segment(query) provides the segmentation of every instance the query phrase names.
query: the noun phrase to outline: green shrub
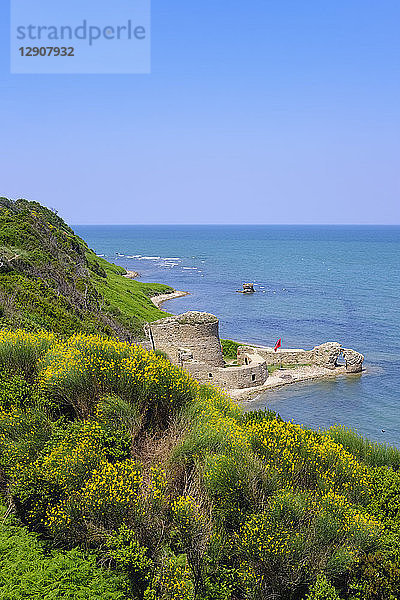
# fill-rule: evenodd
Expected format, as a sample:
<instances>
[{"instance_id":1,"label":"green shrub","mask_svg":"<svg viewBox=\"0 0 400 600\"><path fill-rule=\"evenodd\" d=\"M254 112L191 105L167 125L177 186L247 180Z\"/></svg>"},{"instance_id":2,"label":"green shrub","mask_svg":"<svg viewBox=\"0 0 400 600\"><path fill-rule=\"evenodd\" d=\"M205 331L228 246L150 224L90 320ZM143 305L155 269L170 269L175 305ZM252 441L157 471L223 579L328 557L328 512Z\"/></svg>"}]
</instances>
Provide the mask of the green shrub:
<instances>
[{"instance_id":1,"label":"green shrub","mask_svg":"<svg viewBox=\"0 0 400 600\"><path fill-rule=\"evenodd\" d=\"M331 585L323 574L317 576L316 582L310 587L310 593L306 596L305 600L340 600L340 597L336 590L334 586Z\"/></svg>"},{"instance_id":2,"label":"green shrub","mask_svg":"<svg viewBox=\"0 0 400 600\"><path fill-rule=\"evenodd\" d=\"M32 387L26 382L25 378L13 369L11 372L4 369L0 371L0 409L7 410L13 407L20 407L29 405L32 400Z\"/></svg>"},{"instance_id":3,"label":"green shrub","mask_svg":"<svg viewBox=\"0 0 400 600\"><path fill-rule=\"evenodd\" d=\"M371 471L371 497L368 509L371 513L383 519L386 525L386 528L400 534L400 473L393 471L393 469L385 467L379 467Z\"/></svg>"},{"instance_id":4,"label":"green shrub","mask_svg":"<svg viewBox=\"0 0 400 600\"><path fill-rule=\"evenodd\" d=\"M265 408L266 409L261 409L254 411L250 411L243 413L242 420L243 424L247 425L258 422L266 421L270 421L274 419L281 420L282 422L280 415L273 411L269 409Z\"/></svg>"},{"instance_id":5,"label":"green shrub","mask_svg":"<svg viewBox=\"0 0 400 600\"><path fill-rule=\"evenodd\" d=\"M148 586L151 580L151 572L154 568L153 562L148 556L148 549L140 545L134 532L125 525L123 525L112 535L108 536L106 540L110 555L116 563L130 578L132 588L137 596L142 597L144 591Z\"/></svg>"},{"instance_id":6,"label":"green shrub","mask_svg":"<svg viewBox=\"0 0 400 600\"><path fill-rule=\"evenodd\" d=\"M221 344L224 357L227 359L236 359L237 357L237 351L239 347L239 346L244 345L237 342L230 340L221 340Z\"/></svg>"},{"instance_id":7,"label":"green shrub","mask_svg":"<svg viewBox=\"0 0 400 600\"><path fill-rule=\"evenodd\" d=\"M33 335L22 330L12 332L0 330L0 365L2 370L10 372L22 372L30 381L37 370L39 359L43 356L55 341L55 337L52 333L44 331Z\"/></svg>"},{"instance_id":8,"label":"green shrub","mask_svg":"<svg viewBox=\"0 0 400 600\"><path fill-rule=\"evenodd\" d=\"M86 555L76 549L65 552L56 551L49 554L44 553L42 545L34 535L9 518L6 522L0 521L0 600L62 600L124 600L129 598L127 581L122 576L97 568L94 556Z\"/></svg>"},{"instance_id":9,"label":"green shrub","mask_svg":"<svg viewBox=\"0 0 400 600\"><path fill-rule=\"evenodd\" d=\"M400 568L399 561L390 557L379 551L362 557L352 570L352 578L349 585L350 591L350 600L396 600L400 595Z\"/></svg>"}]
</instances>

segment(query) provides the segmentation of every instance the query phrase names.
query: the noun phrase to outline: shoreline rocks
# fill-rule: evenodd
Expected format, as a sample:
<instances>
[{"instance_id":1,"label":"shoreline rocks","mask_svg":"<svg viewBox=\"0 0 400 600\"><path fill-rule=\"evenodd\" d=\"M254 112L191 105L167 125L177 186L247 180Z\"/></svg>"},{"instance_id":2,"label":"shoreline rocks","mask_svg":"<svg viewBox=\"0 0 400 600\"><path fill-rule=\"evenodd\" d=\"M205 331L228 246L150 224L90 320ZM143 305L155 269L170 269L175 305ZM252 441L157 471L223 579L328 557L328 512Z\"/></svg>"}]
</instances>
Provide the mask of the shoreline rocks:
<instances>
[{"instance_id":1,"label":"shoreline rocks","mask_svg":"<svg viewBox=\"0 0 400 600\"><path fill-rule=\"evenodd\" d=\"M356 351L351 349L342 349L342 353L343 357L346 362L346 371L349 373L357 373L362 372L363 366L364 356Z\"/></svg>"}]
</instances>

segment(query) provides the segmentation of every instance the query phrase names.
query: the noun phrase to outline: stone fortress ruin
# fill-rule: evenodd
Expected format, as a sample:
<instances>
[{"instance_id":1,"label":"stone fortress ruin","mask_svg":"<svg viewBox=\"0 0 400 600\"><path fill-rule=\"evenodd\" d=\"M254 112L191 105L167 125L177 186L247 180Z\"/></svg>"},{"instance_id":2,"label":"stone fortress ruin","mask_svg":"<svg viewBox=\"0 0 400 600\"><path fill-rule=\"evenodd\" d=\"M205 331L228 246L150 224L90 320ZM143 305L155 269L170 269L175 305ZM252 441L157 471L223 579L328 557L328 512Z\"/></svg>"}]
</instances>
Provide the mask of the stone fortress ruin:
<instances>
[{"instance_id":1,"label":"stone fortress ruin","mask_svg":"<svg viewBox=\"0 0 400 600\"><path fill-rule=\"evenodd\" d=\"M192 311L180 315L167 317L147 324L145 329L152 349L165 352L172 363L182 367L201 383L209 383L226 390L252 388L264 385L268 377L268 366L296 365L300 366L309 365L334 370L338 367L338 362L340 355L345 360L345 372L357 373L362 371L363 355L353 350L343 348L338 342L328 342L310 350L294 349L280 349L275 352L272 347L243 345L239 346L237 354L237 366L226 365L224 359L219 334L219 322L217 317L208 313Z\"/></svg>"}]
</instances>

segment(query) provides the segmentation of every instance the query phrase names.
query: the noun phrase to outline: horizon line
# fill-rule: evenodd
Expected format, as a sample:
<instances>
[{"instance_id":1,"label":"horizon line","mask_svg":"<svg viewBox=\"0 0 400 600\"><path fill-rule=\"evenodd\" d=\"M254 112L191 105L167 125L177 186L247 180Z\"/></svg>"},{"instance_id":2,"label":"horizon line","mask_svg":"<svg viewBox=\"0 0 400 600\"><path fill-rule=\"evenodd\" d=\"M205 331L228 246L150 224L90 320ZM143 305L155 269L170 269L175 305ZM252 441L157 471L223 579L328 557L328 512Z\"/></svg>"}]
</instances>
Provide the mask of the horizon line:
<instances>
[{"instance_id":1,"label":"horizon line","mask_svg":"<svg viewBox=\"0 0 400 600\"><path fill-rule=\"evenodd\" d=\"M224 226L240 226L263 227L267 226L274 227L358 227L399 227L400 223L328 223L90 223L87 222L83 223L71 223L71 227L82 226L155 226L163 226L167 227L182 226L188 226L192 227L197 226L213 227Z\"/></svg>"}]
</instances>

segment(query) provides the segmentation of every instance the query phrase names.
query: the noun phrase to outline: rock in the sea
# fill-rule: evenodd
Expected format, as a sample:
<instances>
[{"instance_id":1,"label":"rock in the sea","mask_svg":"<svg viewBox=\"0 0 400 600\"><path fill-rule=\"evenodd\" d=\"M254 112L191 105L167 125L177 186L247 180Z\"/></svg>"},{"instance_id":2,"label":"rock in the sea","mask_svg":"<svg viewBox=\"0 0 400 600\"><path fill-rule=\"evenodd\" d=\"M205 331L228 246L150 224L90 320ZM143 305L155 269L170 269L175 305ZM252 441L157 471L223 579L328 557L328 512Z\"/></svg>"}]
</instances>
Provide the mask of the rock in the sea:
<instances>
[{"instance_id":1,"label":"rock in the sea","mask_svg":"<svg viewBox=\"0 0 400 600\"><path fill-rule=\"evenodd\" d=\"M333 370L337 366L337 362L338 358L342 351L341 345L337 342L327 342L314 348L314 359L315 365L327 368Z\"/></svg>"},{"instance_id":2,"label":"rock in the sea","mask_svg":"<svg viewBox=\"0 0 400 600\"><path fill-rule=\"evenodd\" d=\"M358 373L362 371L362 367L364 359L364 356L360 353L356 352L355 350L349 349L342 349L342 355L346 362L346 371L350 373Z\"/></svg>"}]
</instances>

